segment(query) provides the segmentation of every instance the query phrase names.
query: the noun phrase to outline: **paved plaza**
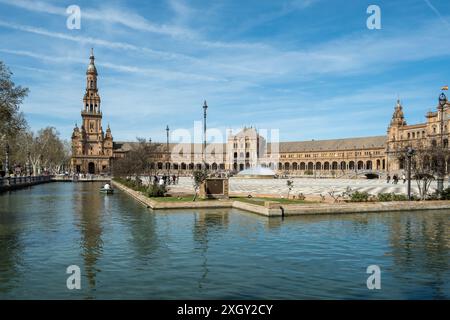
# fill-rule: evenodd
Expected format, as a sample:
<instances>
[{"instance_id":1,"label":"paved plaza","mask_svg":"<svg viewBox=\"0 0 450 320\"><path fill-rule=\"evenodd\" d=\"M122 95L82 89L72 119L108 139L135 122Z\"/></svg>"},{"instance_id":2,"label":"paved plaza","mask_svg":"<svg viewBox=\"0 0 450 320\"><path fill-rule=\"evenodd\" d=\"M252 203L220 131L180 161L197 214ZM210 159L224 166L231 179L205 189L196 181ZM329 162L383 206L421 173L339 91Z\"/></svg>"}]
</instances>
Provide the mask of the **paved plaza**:
<instances>
[{"instance_id":1,"label":"paved plaza","mask_svg":"<svg viewBox=\"0 0 450 320\"><path fill-rule=\"evenodd\" d=\"M344 192L347 187L363 192L364 191L375 195L381 193L401 193L406 194L407 184L400 181L396 184L388 183L383 179L375 179L371 180L365 179L325 179L303 178L293 178L294 183L294 187L290 194L297 195L302 192L305 195L328 195L328 192L333 190L338 193ZM279 197L285 197L287 193L287 179L252 179L230 178L230 193L237 195L271 195ZM171 185L169 189L173 192L182 192L193 193L193 180L189 177L180 177L178 185ZM412 181L411 185L413 193L418 193L418 190L416 181ZM430 192L436 188L436 183L431 183Z\"/></svg>"}]
</instances>

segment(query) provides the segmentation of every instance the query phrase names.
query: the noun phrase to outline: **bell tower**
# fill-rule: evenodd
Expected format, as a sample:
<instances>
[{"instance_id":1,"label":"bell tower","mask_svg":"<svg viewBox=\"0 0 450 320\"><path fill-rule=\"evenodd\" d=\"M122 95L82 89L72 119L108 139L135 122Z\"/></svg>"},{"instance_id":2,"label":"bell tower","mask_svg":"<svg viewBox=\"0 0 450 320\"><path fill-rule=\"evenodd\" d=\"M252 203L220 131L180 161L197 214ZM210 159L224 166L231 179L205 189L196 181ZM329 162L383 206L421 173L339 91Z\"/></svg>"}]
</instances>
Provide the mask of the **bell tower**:
<instances>
[{"instance_id":1,"label":"bell tower","mask_svg":"<svg viewBox=\"0 0 450 320\"><path fill-rule=\"evenodd\" d=\"M93 53L93 49L91 49L90 60L86 73L86 89L85 94L83 100L84 108L82 112L83 126L89 141L93 141L102 140L102 124L101 126L102 115L100 107L101 100L98 91L97 82L97 78L98 74L95 65L95 58ZM93 150L94 154L95 153L102 150Z\"/></svg>"},{"instance_id":2,"label":"bell tower","mask_svg":"<svg viewBox=\"0 0 450 320\"><path fill-rule=\"evenodd\" d=\"M82 123L81 128L75 127L72 137L73 155L73 171L96 174L110 171L110 159L113 155L113 141L111 131L108 125L106 136L102 127L101 99L99 95L97 81L98 75L95 63L95 59L93 49L91 49L90 56L90 61L86 73L86 87L83 99L83 105L81 113L82 119Z\"/></svg>"}]
</instances>

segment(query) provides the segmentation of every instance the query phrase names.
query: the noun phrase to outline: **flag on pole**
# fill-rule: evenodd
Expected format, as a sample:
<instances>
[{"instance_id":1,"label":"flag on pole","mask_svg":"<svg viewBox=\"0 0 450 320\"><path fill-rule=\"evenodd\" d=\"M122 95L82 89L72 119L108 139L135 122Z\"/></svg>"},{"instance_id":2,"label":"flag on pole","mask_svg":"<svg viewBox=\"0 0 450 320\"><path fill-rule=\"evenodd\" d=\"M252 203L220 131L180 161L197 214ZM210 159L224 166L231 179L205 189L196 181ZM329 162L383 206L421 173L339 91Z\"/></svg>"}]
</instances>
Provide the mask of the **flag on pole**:
<instances>
[{"instance_id":1,"label":"flag on pole","mask_svg":"<svg viewBox=\"0 0 450 320\"><path fill-rule=\"evenodd\" d=\"M448 84L447 86L444 86L440 89L443 90L448 90Z\"/></svg>"}]
</instances>

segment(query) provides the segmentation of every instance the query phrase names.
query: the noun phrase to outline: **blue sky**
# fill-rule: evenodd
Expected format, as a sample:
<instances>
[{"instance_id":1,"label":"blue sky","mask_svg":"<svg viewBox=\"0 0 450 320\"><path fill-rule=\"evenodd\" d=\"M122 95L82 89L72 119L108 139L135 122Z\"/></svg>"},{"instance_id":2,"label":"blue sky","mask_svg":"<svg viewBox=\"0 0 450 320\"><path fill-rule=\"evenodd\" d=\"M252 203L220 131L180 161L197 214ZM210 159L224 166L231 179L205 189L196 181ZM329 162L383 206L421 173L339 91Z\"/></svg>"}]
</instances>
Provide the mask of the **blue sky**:
<instances>
[{"instance_id":1,"label":"blue sky","mask_svg":"<svg viewBox=\"0 0 450 320\"><path fill-rule=\"evenodd\" d=\"M336 138L385 134L397 97L402 100L408 123L422 122L427 111L436 107L440 87L449 84L450 50L450 2L445 0L366 1L362 0L256 0L236 1L232 0L198 1L177 0L145 1L49 1L0 0L0 58L13 70L15 82L30 88L30 93L22 108L33 131L49 125L56 127L63 137L69 139L75 122L79 123L85 84L85 75L90 48L94 46L105 128L109 122L115 140L134 140L136 136L165 141L165 127L193 129L193 121L201 120L203 99L207 99L209 107L208 126L223 129L250 126L267 129L280 129L281 141ZM370 30L366 28L367 8L371 3L381 7L382 30ZM81 30L66 29L66 7L76 4L81 8Z\"/></svg>"}]
</instances>

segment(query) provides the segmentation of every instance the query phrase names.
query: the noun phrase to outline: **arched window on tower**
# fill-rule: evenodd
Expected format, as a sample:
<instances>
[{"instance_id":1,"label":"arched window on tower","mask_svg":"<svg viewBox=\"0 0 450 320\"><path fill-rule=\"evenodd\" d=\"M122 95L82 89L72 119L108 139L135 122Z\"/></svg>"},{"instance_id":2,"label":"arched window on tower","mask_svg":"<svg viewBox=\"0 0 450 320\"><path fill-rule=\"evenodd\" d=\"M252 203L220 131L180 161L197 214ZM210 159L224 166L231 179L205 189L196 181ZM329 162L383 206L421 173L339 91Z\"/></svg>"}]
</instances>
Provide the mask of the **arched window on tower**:
<instances>
[{"instance_id":1,"label":"arched window on tower","mask_svg":"<svg viewBox=\"0 0 450 320\"><path fill-rule=\"evenodd\" d=\"M94 88L94 83L92 79L90 82L90 88L94 89L92 88Z\"/></svg>"}]
</instances>

